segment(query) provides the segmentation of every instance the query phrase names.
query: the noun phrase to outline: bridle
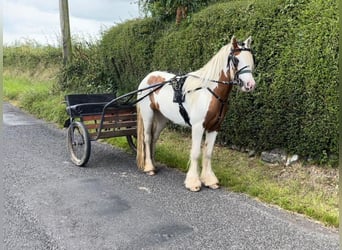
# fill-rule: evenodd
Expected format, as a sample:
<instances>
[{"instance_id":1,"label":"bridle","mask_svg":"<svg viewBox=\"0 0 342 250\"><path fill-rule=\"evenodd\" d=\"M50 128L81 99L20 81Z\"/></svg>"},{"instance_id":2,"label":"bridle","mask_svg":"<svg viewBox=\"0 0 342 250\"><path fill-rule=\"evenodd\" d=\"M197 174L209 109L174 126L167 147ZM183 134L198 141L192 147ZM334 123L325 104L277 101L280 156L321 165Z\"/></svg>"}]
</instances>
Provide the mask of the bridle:
<instances>
[{"instance_id":1,"label":"bridle","mask_svg":"<svg viewBox=\"0 0 342 250\"><path fill-rule=\"evenodd\" d=\"M234 69L235 71L232 83L229 82L230 84L237 85L241 87L243 86L243 82L240 78L239 76L246 73L252 73L252 69L248 69L249 66L245 66L240 69L238 69L238 66L239 60L236 56L236 54L240 53L242 51L246 51L250 52L253 58L253 64L255 61L254 54L253 54L251 49L247 48L245 48L243 43L240 44L242 47L243 48L232 48L228 57L227 65L227 69L230 70L231 63L234 67ZM226 82L221 82L224 83Z\"/></svg>"},{"instance_id":2,"label":"bridle","mask_svg":"<svg viewBox=\"0 0 342 250\"><path fill-rule=\"evenodd\" d=\"M233 70L235 71L234 75L233 80L227 81L223 81L210 79L206 79L206 81L211 82L228 85L236 85L240 87L244 86L243 85L243 81L240 78L239 76L246 73L252 73L252 69L248 69L249 66L245 66L238 70L238 66L239 60L236 56L236 54L240 53L242 51L246 51L250 52L253 58L253 64L255 61L254 55L251 49L247 48L244 47L244 43L239 43L239 45L243 47L241 48L236 48L234 49L232 48L229 55L228 56L227 65L227 69L230 70L230 65L232 64L234 68ZM190 76L193 77L204 80L204 79L198 76L191 74L187 74L183 76L176 76L181 78Z\"/></svg>"}]
</instances>

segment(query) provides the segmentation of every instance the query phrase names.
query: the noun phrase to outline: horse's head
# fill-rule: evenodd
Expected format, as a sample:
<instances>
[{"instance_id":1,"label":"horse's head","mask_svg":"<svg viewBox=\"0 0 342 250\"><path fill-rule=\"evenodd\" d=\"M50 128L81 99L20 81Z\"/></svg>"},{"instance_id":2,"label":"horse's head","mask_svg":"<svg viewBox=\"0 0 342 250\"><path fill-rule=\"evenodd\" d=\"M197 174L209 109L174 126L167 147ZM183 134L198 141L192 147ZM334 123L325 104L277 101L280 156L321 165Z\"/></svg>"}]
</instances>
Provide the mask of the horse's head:
<instances>
[{"instance_id":1,"label":"horse's head","mask_svg":"<svg viewBox=\"0 0 342 250\"><path fill-rule=\"evenodd\" d=\"M252 74L254 67L254 59L250 45L252 41L251 37L247 38L243 43L238 42L234 35L231 40L231 50L228 59L227 68L235 82L240 86L242 91L252 91L255 87L256 84Z\"/></svg>"}]
</instances>

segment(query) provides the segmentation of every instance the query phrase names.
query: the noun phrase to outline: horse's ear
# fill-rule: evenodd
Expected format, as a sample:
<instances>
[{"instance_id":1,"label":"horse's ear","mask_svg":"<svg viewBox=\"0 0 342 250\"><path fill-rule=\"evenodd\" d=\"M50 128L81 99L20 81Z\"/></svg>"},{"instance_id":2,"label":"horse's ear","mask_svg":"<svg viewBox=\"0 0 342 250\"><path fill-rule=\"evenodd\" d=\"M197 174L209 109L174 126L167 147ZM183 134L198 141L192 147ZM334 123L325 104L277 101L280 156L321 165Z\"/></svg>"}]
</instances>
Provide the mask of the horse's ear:
<instances>
[{"instance_id":1,"label":"horse's ear","mask_svg":"<svg viewBox=\"0 0 342 250\"><path fill-rule=\"evenodd\" d=\"M233 35L231 39L231 42L233 49L238 49L238 43L236 37Z\"/></svg>"},{"instance_id":2,"label":"horse's ear","mask_svg":"<svg viewBox=\"0 0 342 250\"><path fill-rule=\"evenodd\" d=\"M250 35L245 41L244 43L246 47L246 48L250 48L251 46L252 41L252 37Z\"/></svg>"}]
</instances>

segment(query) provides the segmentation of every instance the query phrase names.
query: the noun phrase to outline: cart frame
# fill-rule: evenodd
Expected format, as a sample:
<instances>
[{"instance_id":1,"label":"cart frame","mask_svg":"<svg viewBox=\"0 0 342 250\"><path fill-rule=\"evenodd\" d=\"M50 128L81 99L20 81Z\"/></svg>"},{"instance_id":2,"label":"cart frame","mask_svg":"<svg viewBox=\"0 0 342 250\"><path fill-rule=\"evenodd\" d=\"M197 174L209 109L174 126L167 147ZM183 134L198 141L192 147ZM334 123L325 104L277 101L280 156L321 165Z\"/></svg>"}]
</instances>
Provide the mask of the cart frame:
<instances>
[{"instance_id":1,"label":"cart frame","mask_svg":"<svg viewBox=\"0 0 342 250\"><path fill-rule=\"evenodd\" d=\"M124 95L117 98L112 94L73 94L65 96L66 110L70 118L66 121L64 126L68 127L67 136L67 145L72 162L78 166L83 166L89 161L91 150L91 142L100 139L125 136L130 147L136 153L136 128L137 124L136 101L130 102L134 95L133 93L129 95Z\"/></svg>"}]
</instances>

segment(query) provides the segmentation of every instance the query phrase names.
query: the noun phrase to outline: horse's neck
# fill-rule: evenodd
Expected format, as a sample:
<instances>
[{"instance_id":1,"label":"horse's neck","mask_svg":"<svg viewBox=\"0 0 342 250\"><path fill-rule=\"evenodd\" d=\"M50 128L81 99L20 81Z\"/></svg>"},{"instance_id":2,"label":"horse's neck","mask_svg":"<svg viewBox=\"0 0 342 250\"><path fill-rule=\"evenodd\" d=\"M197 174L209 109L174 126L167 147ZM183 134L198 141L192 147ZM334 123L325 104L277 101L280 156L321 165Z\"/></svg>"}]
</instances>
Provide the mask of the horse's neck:
<instances>
[{"instance_id":1,"label":"horse's neck","mask_svg":"<svg viewBox=\"0 0 342 250\"><path fill-rule=\"evenodd\" d=\"M227 74L227 76L222 70L219 78L218 81L222 83L217 83L215 87L211 90L223 101L226 102L228 98L230 92L232 88L232 85L227 83L231 82L232 78L231 80L230 70Z\"/></svg>"},{"instance_id":2,"label":"horse's neck","mask_svg":"<svg viewBox=\"0 0 342 250\"><path fill-rule=\"evenodd\" d=\"M209 105L208 110L203 123L204 128L209 132L214 131L218 131L224 119L226 113L228 109L228 98L232 88L232 85L230 84L217 83L214 88L207 88L212 95L212 97ZM226 76L222 71L220 75L219 81L230 82L230 75Z\"/></svg>"},{"instance_id":3,"label":"horse's neck","mask_svg":"<svg viewBox=\"0 0 342 250\"><path fill-rule=\"evenodd\" d=\"M200 87L208 87L212 85L212 81L219 81L222 76L222 71L225 71L227 66L227 62L229 53L230 53L231 46L230 44L221 48L219 52L210 59L208 63L198 70L193 72L189 73L189 75L194 75L199 78L197 80L193 80L188 82L189 86L187 89L195 88Z\"/></svg>"}]
</instances>

